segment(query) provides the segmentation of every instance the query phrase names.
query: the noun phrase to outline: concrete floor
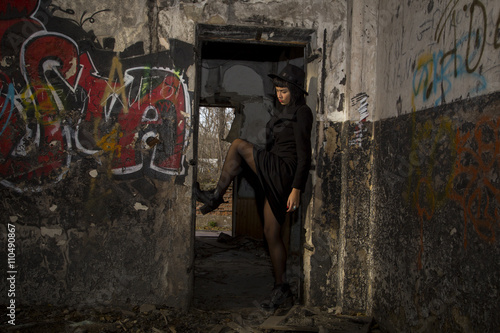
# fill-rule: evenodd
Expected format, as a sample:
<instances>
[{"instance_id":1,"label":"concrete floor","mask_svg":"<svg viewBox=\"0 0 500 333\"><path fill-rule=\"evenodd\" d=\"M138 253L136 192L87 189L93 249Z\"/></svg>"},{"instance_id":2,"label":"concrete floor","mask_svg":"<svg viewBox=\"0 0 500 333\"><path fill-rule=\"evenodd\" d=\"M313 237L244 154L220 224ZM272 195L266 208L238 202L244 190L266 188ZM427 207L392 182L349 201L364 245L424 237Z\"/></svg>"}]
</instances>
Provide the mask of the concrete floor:
<instances>
[{"instance_id":1,"label":"concrete floor","mask_svg":"<svg viewBox=\"0 0 500 333\"><path fill-rule=\"evenodd\" d=\"M0 332L21 333L99 333L107 332L174 333L217 333L248 332L260 333L283 332L356 333L382 333L374 324L370 317L353 317L338 315L331 312L296 304L292 308L266 312L259 307L260 302L268 297L273 285L272 270L269 258L262 241L244 237L231 237L223 232L198 232L196 239L195 280L193 306L188 311L149 304L143 304L120 307L101 306L93 307L60 307L32 305L20 307L16 317L16 326L0 323Z\"/></svg>"},{"instance_id":2,"label":"concrete floor","mask_svg":"<svg viewBox=\"0 0 500 333\"><path fill-rule=\"evenodd\" d=\"M246 313L260 310L258 306L269 294L273 286L272 268L269 257L264 247L264 242L246 237L232 237L226 234L220 235L220 232L213 232L203 231L197 233L195 245L196 256L195 262L194 299L193 306L201 310L237 311Z\"/></svg>"},{"instance_id":3,"label":"concrete floor","mask_svg":"<svg viewBox=\"0 0 500 333\"><path fill-rule=\"evenodd\" d=\"M271 312L265 311L260 308L260 303L268 297L274 282L270 260L267 252L262 241L246 237L232 237L220 232L199 231L196 236L195 249L196 253L193 309L202 313L209 312L217 316L226 316L230 318L227 323L214 326L209 332L307 332L382 333L375 328L370 317L352 317L337 315L329 311L325 312L315 308L303 307L295 298L295 303L291 308L281 309ZM297 289L291 284L292 290Z\"/></svg>"}]
</instances>

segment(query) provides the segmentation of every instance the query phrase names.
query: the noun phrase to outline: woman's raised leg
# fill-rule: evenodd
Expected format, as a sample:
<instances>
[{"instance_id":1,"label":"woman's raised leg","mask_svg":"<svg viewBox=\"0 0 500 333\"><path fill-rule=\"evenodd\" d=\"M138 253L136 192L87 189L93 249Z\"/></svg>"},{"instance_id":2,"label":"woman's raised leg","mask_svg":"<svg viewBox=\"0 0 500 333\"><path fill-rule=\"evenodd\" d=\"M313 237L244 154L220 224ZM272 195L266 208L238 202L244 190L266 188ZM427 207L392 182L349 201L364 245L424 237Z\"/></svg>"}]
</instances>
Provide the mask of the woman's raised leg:
<instances>
[{"instance_id":1,"label":"woman's raised leg","mask_svg":"<svg viewBox=\"0 0 500 333\"><path fill-rule=\"evenodd\" d=\"M254 159L253 155L253 151L254 145L242 139L235 139L231 144L226 157L217 186L221 193L224 194L231 182L242 170L241 166L243 161L245 161L251 169L252 171L256 173L256 168Z\"/></svg>"},{"instance_id":2,"label":"woman's raised leg","mask_svg":"<svg viewBox=\"0 0 500 333\"><path fill-rule=\"evenodd\" d=\"M222 197L232 181L242 170L242 162L245 161L253 172L256 172L256 168L253 153L253 144L250 143L242 139L237 139L232 142L227 154L220 177L214 192L205 191L201 191L197 182L194 191L197 200L205 204L200 211L205 214L217 208L223 201Z\"/></svg>"}]
</instances>

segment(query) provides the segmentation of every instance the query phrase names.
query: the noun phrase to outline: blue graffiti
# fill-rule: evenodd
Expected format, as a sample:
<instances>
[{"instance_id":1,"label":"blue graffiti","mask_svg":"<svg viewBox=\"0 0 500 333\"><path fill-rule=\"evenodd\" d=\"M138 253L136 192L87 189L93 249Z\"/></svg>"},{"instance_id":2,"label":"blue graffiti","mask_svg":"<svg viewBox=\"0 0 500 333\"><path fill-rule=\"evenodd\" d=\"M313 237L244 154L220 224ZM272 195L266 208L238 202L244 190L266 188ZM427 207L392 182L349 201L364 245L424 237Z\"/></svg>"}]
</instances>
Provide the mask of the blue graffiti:
<instances>
[{"instance_id":1,"label":"blue graffiti","mask_svg":"<svg viewBox=\"0 0 500 333\"><path fill-rule=\"evenodd\" d=\"M14 110L15 100L15 90L13 85L9 83L8 90L4 104L0 113L0 119L2 119L3 118L7 108L7 105L10 104L10 108L8 116L5 122L3 127L0 131L0 136L2 135L9 123L12 116Z\"/></svg>"},{"instance_id":2,"label":"blue graffiti","mask_svg":"<svg viewBox=\"0 0 500 333\"><path fill-rule=\"evenodd\" d=\"M462 56L458 54L457 50L466 43L470 37L468 34L456 42L454 49L446 53L441 50L432 54L432 58L415 70L413 78L413 92L415 97L422 91L422 101L427 102L433 96L438 96L433 104L437 106L444 102L447 94L452 90L453 82L457 78L467 76L476 80L476 85L467 93L479 93L487 88L487 82L484 76L480 73L468 71L466 62ZM479 53L475 49L469 56L469 61L475 58Z\"/></svg>"}]
</instances>

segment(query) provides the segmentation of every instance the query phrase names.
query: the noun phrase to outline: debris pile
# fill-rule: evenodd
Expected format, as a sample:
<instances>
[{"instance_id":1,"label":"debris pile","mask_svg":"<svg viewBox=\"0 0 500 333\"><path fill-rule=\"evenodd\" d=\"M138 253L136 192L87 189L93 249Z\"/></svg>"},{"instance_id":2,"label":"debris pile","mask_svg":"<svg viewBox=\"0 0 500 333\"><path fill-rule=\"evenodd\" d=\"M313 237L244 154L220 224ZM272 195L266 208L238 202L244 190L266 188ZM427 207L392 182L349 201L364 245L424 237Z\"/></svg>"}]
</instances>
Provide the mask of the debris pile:
<instances>
[{"instance_id":1,"label":"debris pile","mask_svg":"<svg viewBox=\"0 0 500 333\"><path fill-rule=\"evenodd\" d=\"M262 241L246 237L232 237L222 232L215 237L197 237L195 244L195 271L194 298L192 306L188 311L154 304L130 305L119 307L107 306L62 308L53 306L19 306L16 312L16 326L0 323L0 331L8 333L102 333L121 332L144 333L261 333L284 332L353 333L374 333L379 332L371 318L358 313L348 316L339 314L335 309L322 309L300 305L296 302L291 308L269 312L260 308L260 302L265 299L273 286L272 269L267 252Z\"/></svg>"},{"instance_id":2,"label":"debris pile","mask_svg":"<svg viewBox=\"0 0 500 333\"><path fill-rule=\"evenodd\" d=\"M228 333L232 332L245 333L304 332L333 333L337 332L350 333L371 333L380 332L369 317L359 316L345 316L326 313L318 309L299 306L294 306L290 309L265 314L263 311L261 316L243 316L239 313L228 311L206 311L193 308L187 311L165 307L158 307L154 305L146 304L130 308L60 308L52 306L39 306L23 307L15 314L18 319L16 326L6 325L0 325L0 331L11 333L107 333L118 332L149 333Z\"/></svg>"}]
</instances>

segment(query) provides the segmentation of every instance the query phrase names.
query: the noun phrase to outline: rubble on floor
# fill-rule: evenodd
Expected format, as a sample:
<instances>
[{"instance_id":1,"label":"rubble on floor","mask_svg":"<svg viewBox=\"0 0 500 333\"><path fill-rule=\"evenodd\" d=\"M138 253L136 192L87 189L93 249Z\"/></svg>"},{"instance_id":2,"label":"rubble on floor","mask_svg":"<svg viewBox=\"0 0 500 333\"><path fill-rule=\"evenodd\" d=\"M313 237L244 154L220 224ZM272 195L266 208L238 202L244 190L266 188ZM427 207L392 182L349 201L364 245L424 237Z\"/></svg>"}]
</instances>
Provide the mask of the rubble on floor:
<instances>
[{"instance_id":1,"label":"rubble on floor","mask_svg":"<svg viewBox=\"0 0 500 333\"><path fill-rule=\"evenodd\" d=\"M351 316L336 314L333 309L322 309L304 306L297 303L290 308L269 312L262 309L259 305L271 291L273 285L271 265L262 241L246 237L233 237L219 232L215 237L196 237L195 248L196 255L195 266L194 300L191 308L185 311L160 305L144 304L135 306L119 307L104 306L91 308L85 307L61 308L53 306L19 306L16 315L16 326L0 323L0 331L8 333L105 333L110 332L155 333L228 333L233 332L246 333L299 332L339 333L372 333L379 332L371 318L359 314Z\"/></svg>"},{"instance_id":2,"label":"rubble on floor","mask_svg":"<svg viewBox=\"0 0 500 333\"><path fill-rule=\"evenodd\" d=\"M223 333L235 332L242 333L300 332L339 333L371 333L378 332L370 317L358 316L341 316L302 306L295 306L288 310L282 310L275 313L267 313L263 311L257 311L249 316L242 316L239 312L201 310L192 308L188 311L164 307L158 307L148 304L131 308L61 308L50 306L39 306L23 307L16 313L16 325L0 325L0 331L8 333L103 333L119 332L150 333Z\"/></svg>"}]
</instances>

